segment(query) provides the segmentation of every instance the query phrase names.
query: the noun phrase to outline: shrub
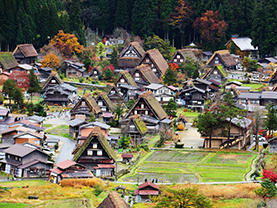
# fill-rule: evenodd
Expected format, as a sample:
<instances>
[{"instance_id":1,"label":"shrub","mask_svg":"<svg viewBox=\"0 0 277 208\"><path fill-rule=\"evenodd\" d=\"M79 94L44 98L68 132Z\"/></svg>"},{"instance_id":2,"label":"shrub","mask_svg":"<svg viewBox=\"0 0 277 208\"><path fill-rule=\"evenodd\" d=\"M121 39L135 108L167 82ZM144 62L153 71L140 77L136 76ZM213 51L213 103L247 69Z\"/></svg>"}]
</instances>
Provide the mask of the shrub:
<instances>
[{"instance_id":1,"label":"shrub","mask_svg":"<svg viewBox=\"0 0 277 208\"><path fill-rule=\"evenodd\" d=\"M186 127L182 124L179 124L177 128L179 128L177 129L183 131L185 128Z\"/></svg>"},{"instance_id":2,"label":"shrub","mask_svg":"<svg viewBox=\"0 0 277 208\"><path fill-rule=\"evenodd\" d=\"M80 83L83 83L84 82L84 78L82 77L80 77L79 80Z\"/></svg>"},{"instance_id":3,"label":"shrub","mask_svg":"<svg viewBox=\"0 0 277 208\"><path fill-rule=\"evenodd\" d=\"M268 179L270 181L276 183L276 179L277 177L276 173L273 173L275 172L271 169L266 169L268 170L263 170L263 175L262 180Z\"/></svg>"},{"instance_id":4,"label":"shrub","mask_svg":"<svg viewBox=\"0 0 277 208\"><path fill-rule=\"evenodd\" d=\"M103 192L104 188L103 184L97 184L94 186L94 190L93 193L97 196L101 194Z\"/></svg>"},{"instance_id":5,"label":"shrub","mask_svg":"<svg viewBox=\"0 0 277 208\"><path fill-rule=\"evenodd\" d=\"M93 178L91 179L65 179L61 181L61 186L66 187L85 186L94 187L97 185L103 185L103 181L101 179L97 178Z\"/></svg>"}]
</instances>

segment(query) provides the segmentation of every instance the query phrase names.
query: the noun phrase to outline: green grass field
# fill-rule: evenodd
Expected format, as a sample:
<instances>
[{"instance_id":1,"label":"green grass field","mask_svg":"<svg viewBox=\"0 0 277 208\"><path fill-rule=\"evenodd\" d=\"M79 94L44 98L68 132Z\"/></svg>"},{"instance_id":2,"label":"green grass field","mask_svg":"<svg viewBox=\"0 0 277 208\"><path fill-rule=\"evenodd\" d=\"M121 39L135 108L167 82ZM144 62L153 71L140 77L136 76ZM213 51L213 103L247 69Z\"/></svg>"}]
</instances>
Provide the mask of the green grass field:
<instances>
[{"instance_id":1,"label":"green grass field","mask_svg":"<svg viewBox=\"0 0 277 208\"><path fill-rule=\"evenodd\" d=\"M136 182L139 178L139 180L149 179L147 180L157 179L160 183L163 178L163 182L180 183L189 182L193 183L202 182L231 181L245 181L245 174L250 171L250 167L252 162L256 156L256 154L245 152L226 152L222 151L214 152L184 151L153 151L134 171L127 175L124 176L119 180L124 181Z\"/></svg>"}]
</instances>

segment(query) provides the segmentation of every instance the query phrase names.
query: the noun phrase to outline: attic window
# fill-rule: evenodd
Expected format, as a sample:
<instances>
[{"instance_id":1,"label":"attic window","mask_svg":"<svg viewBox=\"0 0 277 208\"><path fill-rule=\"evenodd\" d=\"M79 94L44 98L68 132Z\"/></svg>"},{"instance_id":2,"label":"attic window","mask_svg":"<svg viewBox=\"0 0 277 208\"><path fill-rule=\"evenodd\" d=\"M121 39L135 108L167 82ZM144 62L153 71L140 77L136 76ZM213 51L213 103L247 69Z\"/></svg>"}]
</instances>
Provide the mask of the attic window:
<instances>
[{"instance_id":1,"label":"attic window","mask_svg":"<svg viewBox=\"0 0 277 208\"><path fill-rule=\"evenodd\" d=\"M174 59L174 62L177 62L177 59Z\"/></svg>"},{"instance_id":2,"label":"attic window","mask_svg":"<svg viewBox=\"0 0 277 208\"><path fill-rule=\"evenodd\" d=\"M145 62L149 63L147 62L149 62L151 61L147 58L146 57Z\"/></svg>"},{"instance_id":3,"label":"attic window","mask_svg":"<svg viewBox=\"0 0 277 208\"><path fill-rule=\"evenodd\" d=\"M102 156L102 150L98 150L97 152L97 156Z\"/></svg>"},{"instance_id":4,"label":"attic window","mask_svg":"<svg viewBox=\"0 0 277 208\"><path fill-rule=\"evenodd\" d=\"M214 71L214 74L218 74L218 72L216 71Z\"/></svg>"},{"instance_id":5,"label":"attic window","mask_svg":"<svg viewBox=\"0 0 277 208\"><path fill-rule=\"evenodd\" d=\"M98 105L101 106L103 105L103 102L102 101L98 101Z\"/></svg>"},{"instance_id":6,"label":"attic window","mask_svg":"<svg viewBox=\"0 0 277 208\"><path fill-rule=\"evenodd\" d=\"M180 57L180 55L177 55L178 60Z\"/></svg>"},{"instance_id":7,"label":"attic window","mask_svg":"<svg viewBox=\"0 0 277 208\"><path fill-rule=\"evenodd\" d=\"M56 83L56 80L52 79L51 82L52 83Z\"/></svg>"},{"instance_id":8,"label":"attic window","mask_svg":"<svg viewBox=\"0 0 277 208\"><path fill-rule=\"evenodd\" d=\"M154 71L152 72L156 72L156 68L151 69Z\"/></svg>"},{"instance_id":9,"label":"attic window","mask_svg":"<svg viewBox=\"0 0 277 208\"><path fill-rule=\"evenodd\" d=\"M126 81L123 79L121 79L120 82L123 83Z\"/></svg>"},{"instance_id":10,"label":"attic window","mask_svg":"<svg viewBox=\"0 0 277 208\"><path fill-rule=\"evenodd\" d=\"M85 101L82 101L82 105L84 106L85 105Z\"/></svg>"},{"instance_id":11,"label":"attic window","mask_svg":"<svg viewBox=\"0 0 277 208\"><path fill-rule=\"evenodd\" d=\"M93 149L97 149L97 144L95 144L97 143L93 144Z\"/></svg>"},{"instance_id":12,"label":"attic window","mask_svg":"<svg viewBox=\"0 0 277 208\"><path fill-rule=\"evenodd\" d=\"M141 104L141 108L143 109L144 108L144 104Z\"/></svg>"},{"instance_id":13,"label":"attic window","mask_svg":"<svg viewBox=\"0 0 277 208\"><path fill-rule=\"evenodd\" d=\"M180 62L183 62L183 59L180 59Z\"/></svg>"},{"instance_id":14,"label":"attic window","mask_svg":"<svg viewBox=\"0 0 277 208\"><path fill-rule=\"evenodd\" d=\"M134 114L138 114L136 109L134 112Z\"/></svg>"},{"instance_id":15,"label":"attic window","mask_svg":"<svg viewBox=\"0 0 277 208\"><path fill-rule=\"evenodd\" d=\"M94 74L97 74L97 71L94 71Z\"/></svg>"},{"instance_id":16,"label":"attic window","mask_svg":"<svg viewBox=\"0 0 277 208\"><path fill-rule=\"evenodd\" d=\"M145 115L148 115L148 111L145 111Z\"/></svg>"},{"instance_id":17,"label":"attic window","mask_svg":"<svg viewBox=\"0 0 277 208\"><path fill-rule=\"evenodd\" d=\"M139 77L139 73L135 73L135 76L138 77Z\"/></svg>"},{"instance_id":18,"label":"attic window","mask_svg":"<svg viewBox=\"0 0 277 208\"><path fill-rule=\"evenodd\" d=\"M88 156L92 156L93 155L93 151L91 150L87 150L87 154Z\"/></svg>"}]
</instances>

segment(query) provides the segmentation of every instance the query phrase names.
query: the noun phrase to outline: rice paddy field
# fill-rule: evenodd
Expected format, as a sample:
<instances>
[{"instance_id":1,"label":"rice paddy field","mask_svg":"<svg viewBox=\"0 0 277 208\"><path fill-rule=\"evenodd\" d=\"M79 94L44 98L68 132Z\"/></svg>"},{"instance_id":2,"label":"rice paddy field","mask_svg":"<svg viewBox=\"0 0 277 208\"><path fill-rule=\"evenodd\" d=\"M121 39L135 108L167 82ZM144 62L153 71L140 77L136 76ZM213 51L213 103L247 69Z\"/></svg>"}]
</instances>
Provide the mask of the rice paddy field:
<instances>
[{"instance_id":1,"label":"rice paddy field","mask_svg":"<svg viewBox=\"0 0 277 208\"><path fill-rule=\"evenodd\" d=\"M245 181L245 176L250 170L250 166L256 155L255 153L231 151L217 151L213 152L203 151L204 152L196 151L152 151L151 153L147 154L140 164L134 167L130 174L123 176L119 181L138 182L146 181L144 179L150 180L154 179L155 181L167 183L183 183L212 182L217 182L224 181L228 182L237 181Z\"/></svg>"}]
</instances>

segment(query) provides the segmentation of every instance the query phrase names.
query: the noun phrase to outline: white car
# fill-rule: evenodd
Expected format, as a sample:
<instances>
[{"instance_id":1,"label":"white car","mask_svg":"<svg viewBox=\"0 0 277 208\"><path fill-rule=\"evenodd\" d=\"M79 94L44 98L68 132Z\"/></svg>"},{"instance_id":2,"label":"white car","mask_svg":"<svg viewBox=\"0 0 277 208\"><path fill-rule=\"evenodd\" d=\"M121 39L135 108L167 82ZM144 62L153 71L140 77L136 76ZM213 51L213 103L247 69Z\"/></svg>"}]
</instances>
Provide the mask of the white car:
<instances>
[{"instance_id":1,"label":"white car","mask_svg":"<svg viewBox=\"0 0 277 208\"><path fill-rule=\"evenodd\" d=\"M263 142L266 141L266 138L260 135L258 135L259 142ZM252 135L254 136L252 138L254 142L256 139L256 135Z\"/></svg>"},{"instance_id":2,"label":"white car","mask_svg":"<svg viewBox=\"0 0 277 208\"><path fill-rule=\"evenodd\" d=\"M44 148L41 150L51 156L54 156L55 155L55 151L52 150L48 148Z\"/></svg>"}]
</instances>

